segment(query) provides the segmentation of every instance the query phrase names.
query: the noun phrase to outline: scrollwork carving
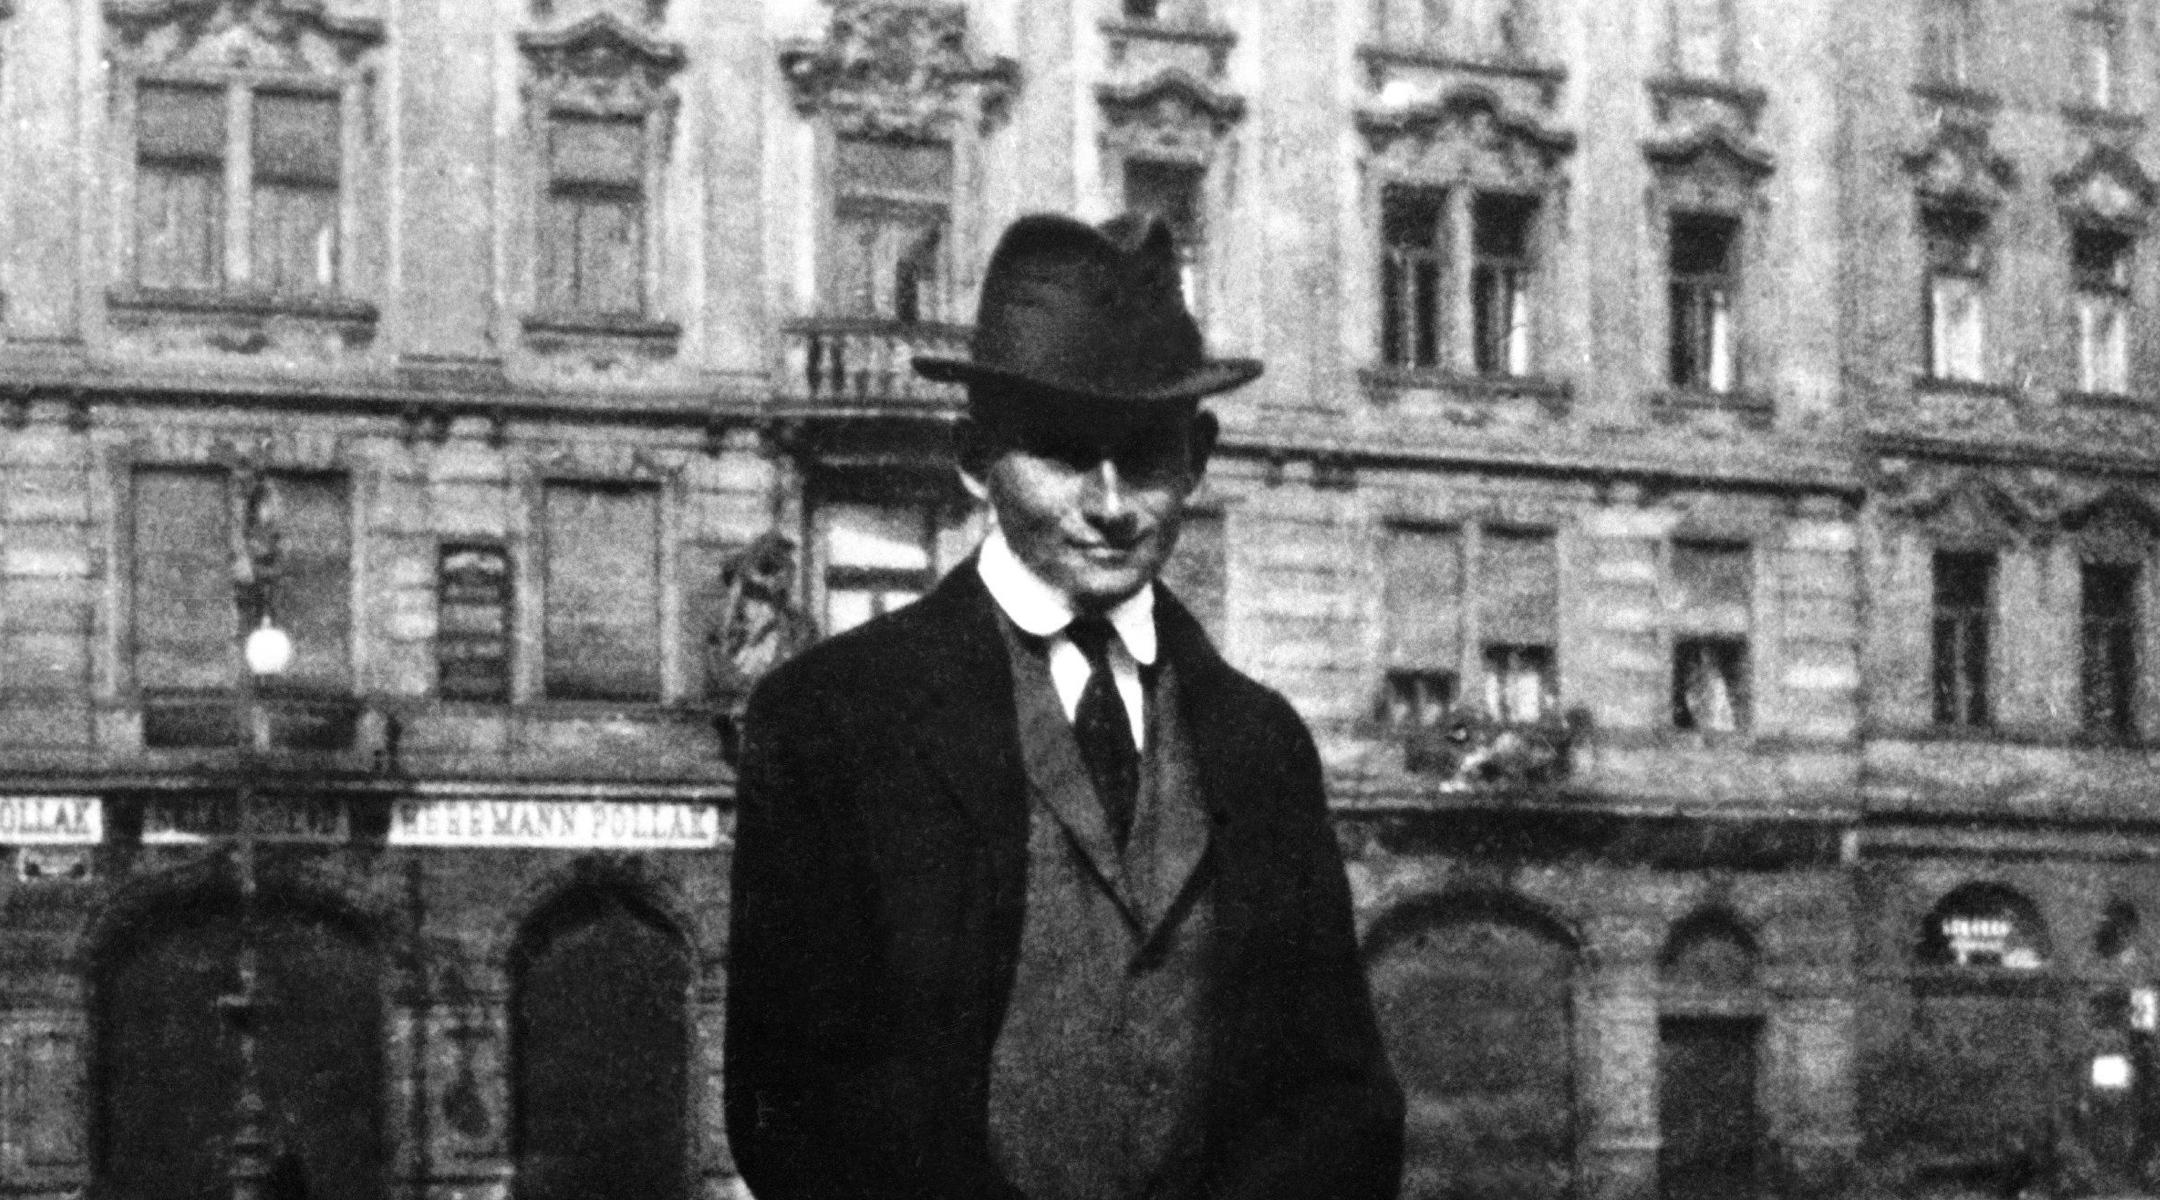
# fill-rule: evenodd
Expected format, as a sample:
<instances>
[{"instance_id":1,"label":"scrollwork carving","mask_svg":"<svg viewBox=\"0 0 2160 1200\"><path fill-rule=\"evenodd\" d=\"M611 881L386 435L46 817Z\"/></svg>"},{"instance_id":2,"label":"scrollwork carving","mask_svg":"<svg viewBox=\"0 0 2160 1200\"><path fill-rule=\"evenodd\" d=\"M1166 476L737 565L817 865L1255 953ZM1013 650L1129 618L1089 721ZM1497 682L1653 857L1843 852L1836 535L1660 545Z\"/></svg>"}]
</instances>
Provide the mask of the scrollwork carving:
<instances>
[{"instance_id":1,"label":"scrollwork carving","mask_svg":"<svg viewBox=\"0 0 2160 1200\"><path fill-rule=\"evenodd\" d=\"M1576 146L1574 134L1548 127L1536 117L1510 110L1492 90L1473 85L1455 89L1437 102L1396 109L1360 111L1357 126L1375 155L1390 162L1402 175L1436 179L1464 179L1530 187L1558 186L1560 163Z\"/></svg>"},{"instance_id":2,"label":"scrollwork carving","mask_svg":"<svg viewBox=\"0 0 2160 1200\"><path fill-rule=\"evenodd\" d=\"M329 74L355 63L365 51L383 42L384 28L379 20L345 17L333 13L319 0L107 0L105 16L123 56L144 64L191 63L195 65Z\"/></svg>"},{"instance_id":3,"label":"scrollwork carving","mask_svg":"<svg viewBox=\"0 0 2160 1200\"><path fill-rule=\"evenodd\" d=\"M1213 88L1184 72L1169 69L1142 83L1126 86L1105 83L1096 89L1106 126L1105 138L1128 149L1205 157L1213 142L1227 134L1242 118L1246 108L1243 98Z\"/></svg>"},{"instance_id":4,"label":"scrollwork carving","mask_svg":"<svg viewBox=\"0 0 2160 1200\"><path fill-rule=\"evenodd\" d=\"M674 43L650 37L610 13L600 13L558 32L521 34L517 42L531 69L529 88L544 94L550 104L603 113L636 114L673 106L676 100L668 84L685 63L684 49Z\"/></svg>"},{"instance_id":5,"label":"scrollwork carving","mask_svg":"<svg viewBox=\"0 0 2160 1200\"><path fill-rule=\"evenodd\" d=\"M781 67L793 91L798 113L829 118L842 136L899 138L923 141L947 140L952 126L971 114L984 129L1001 121L1019 83L1019 65L1008 57L977 58L967 48L966 9L957 4L911 3L906 0L835 0L829 33L823 42L795 42L781 51Z\"/></svg>"},{"instance_id":6,"label":"scrollwork carving","mask_svg":"<svg viewBox=\"0 0 2160 1200\"><path fill-rule=\"evenodd\" d=\"M2104 143L2093 144L2077 165L2052 180L2056 196L2067 217L2079 223L2130 230L2142 230L2148 224L2156 199L2156 185L2129 151Z\"/></svg>"}]
</instances>

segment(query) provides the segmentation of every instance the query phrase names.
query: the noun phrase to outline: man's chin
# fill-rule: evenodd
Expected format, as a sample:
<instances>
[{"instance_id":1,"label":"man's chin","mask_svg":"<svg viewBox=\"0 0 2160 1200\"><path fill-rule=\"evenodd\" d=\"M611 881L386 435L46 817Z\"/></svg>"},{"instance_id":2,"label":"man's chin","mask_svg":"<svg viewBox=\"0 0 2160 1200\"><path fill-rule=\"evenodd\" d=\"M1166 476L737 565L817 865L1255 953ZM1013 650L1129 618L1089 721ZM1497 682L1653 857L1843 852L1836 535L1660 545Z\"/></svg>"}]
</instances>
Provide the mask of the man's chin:
<instances>
[{"instance_id":1,"label":"man's chin","mask_svg":"<svg viewBox=\"0 0 2160 1200\"><path fill-rule=\"evenodd\" d=\"M1151 580L1155 572L1136 562L1111 566L1088 562L1069 571L1065 590L1075 603L1085 608L1100 609L1114 605L1137 592Z\"/></svg>"}]
</instances>

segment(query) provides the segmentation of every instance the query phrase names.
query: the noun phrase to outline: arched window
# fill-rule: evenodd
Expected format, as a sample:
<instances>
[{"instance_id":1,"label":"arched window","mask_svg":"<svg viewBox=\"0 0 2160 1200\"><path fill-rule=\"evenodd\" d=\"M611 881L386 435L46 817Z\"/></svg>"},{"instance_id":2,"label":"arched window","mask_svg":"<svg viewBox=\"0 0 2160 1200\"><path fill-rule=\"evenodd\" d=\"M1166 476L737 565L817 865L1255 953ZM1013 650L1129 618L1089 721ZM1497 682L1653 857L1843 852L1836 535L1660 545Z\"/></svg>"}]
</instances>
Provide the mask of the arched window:
<instances>
[{"instance_id":1,"label":"arched window","mask_svg":"<svg viewBox=\"0 0 2160 1200\"><path fill-rule=\"evenodd\" d=\"M1668 1200L1699 1200L1754 1193L1764 1135L1758 1067L1763 1015L1756 983L1757 950L1752 937L1732 914L1714 909L1696 913L1676 925L1660 957L1662 1008L1659 1024L1659 1193Z\"/></svg>"},{"instance_id":2,"label":"arched window","mask_svg":"<svg viewBox=\"0 0 2160 1200\"><path fill-rule=\"evenodd\" d=\"M1396 912L1373 931L1368 958L1376 1006L1395 1070L1410 1099L1402 1200L1543 1200L1569 1194L1575 1153L1571 993L1576 951L1559 926L1518 904L1499 898L1470 898Z\"/></svg>"},{"instance_id":3,"label":"arched window","mask_svg":"<svg viewBox=\"0 0 2160 1200\"><path fill-rule=\"evenodd\" d=\"M106 951L93 978L99 1037L95 1066L97 1191L131 1200L187 1200L230 1192L227 1164L241 1090L239 1037L220 1016L220 998L235 993L242 924L237 897L221 893L176 906ZM377 1200L383 1183L381 957L358 929L338 915L265 898L251 922L263 1004L256 1019L258 1077L280 1194L304 1194L312 1200Z\"/></svg>"},{"instance_id":4,"label":"arched window","mask_svg":"<svg viewBox=\"0 0 2160 1200\"><path fill-rule=\"evenodd\" d=\"M516 1191L521 1200L678 1200L687 1194L691 960L686 945L662 917L612 889L575 890L543 909L526 927L513 962L512 1052L514 1057Z\"/></svg>"},{"instance_id":5,"label":"arched window","mask_svg":"<svg viewBox=\"0 0 2160 1200\"><path fill-rule=\"evenodd\" d=\"M1692 915L1675 926L1660 957L1661 979L1668 991L1679 990L1708 995L1741 993L1754 986L1757 954L1753 940L1739 922L1727 913L1711 910Z\"/></svg>"},{"instance_id":6,"label":"arched window","mask_svg":"<svg viewBox=\"0 0 2160 1200\"><path fill-rule=\"evenodd\" d=\"M2049 955L2046 932L2035 907L2022 895L2002 885L1978 883L1956 889L1934 908L1924 924L1919 950L1919 962L1932 966L1989 967L2017 970L2038 970L2046 965Z\"/></svg>"}]
</instances>

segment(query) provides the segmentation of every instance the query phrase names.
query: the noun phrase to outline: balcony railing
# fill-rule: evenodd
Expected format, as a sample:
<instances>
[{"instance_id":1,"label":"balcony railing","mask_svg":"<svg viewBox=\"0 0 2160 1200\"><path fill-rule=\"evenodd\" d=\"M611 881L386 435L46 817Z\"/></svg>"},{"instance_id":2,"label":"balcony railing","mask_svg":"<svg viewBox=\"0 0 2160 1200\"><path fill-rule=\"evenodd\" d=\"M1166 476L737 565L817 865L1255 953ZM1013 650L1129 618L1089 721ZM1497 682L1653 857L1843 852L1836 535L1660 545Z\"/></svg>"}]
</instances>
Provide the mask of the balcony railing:
<instances>
[{"instance_id":1,"label":"balcony railing","mask_svg":"<svg viewBox=\"0 0 2160 1200\"><path fill-rule=\"evenodd\" d=\"M781 390L787 399L820 404L887 404L937 406L958 403L964 396L959 386L928 381L914 372L910 362L918 355L965 356L971 331L969 327L945 324L900 322L886 319L818 317L791 322L784 330L785 359Z\"/></svg>"}]
</instances>

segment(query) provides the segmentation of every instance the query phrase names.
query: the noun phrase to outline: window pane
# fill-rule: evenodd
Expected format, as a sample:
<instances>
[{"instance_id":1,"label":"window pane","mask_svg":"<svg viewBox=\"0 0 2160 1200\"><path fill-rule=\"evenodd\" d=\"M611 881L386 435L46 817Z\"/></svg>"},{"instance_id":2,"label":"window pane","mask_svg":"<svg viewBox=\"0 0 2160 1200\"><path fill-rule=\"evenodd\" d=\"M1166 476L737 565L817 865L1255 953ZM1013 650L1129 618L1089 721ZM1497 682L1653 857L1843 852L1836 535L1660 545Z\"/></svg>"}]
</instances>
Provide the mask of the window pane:
<instances>
[{"instance_id":1,"label":"window pane","mask_svg":"<svg viewBox=\"0 0 2160 1200\"><path fill-rule=\"evenodd\" d=\"M138 159L142 161L221 163L226 153L226 113L224 93L218 88L154 83L145 83L139 87L137 114Z\"/></svg>"},{"instance_id":2,"label":"window pane","mask_svg":"<svg viewBox=\"0 0 2160 1200\"><path fill-rule=\"evenodd\" d=\"M1693 214L1675 217L1672 222L1669 248L1669 269L1675 277L1703 276L1723 276L1732 272L1738 222L1730 218L1707 215Z\"/></svg>"},{"instance_id":3,"label":"window pane","mask_svg":"<svg viewBox=\"0 0 2160 1200\"><path fill-rule=\"evenodd\" d=\"M639 312L642 227L642 206L634 201L588 196L574 201L577 207L576 231L577 267L574 308L587 312L628 314Z\"/></svg>"},{"instance_id":4,"label":"window pane","mask_svg":"<svg viewBox=\"0 0 2160 1200\"><path fill-rule=\"evenodd\" d=\"M1383 605L1387 627L1387 663L1396 666L1454 671L1460 663L1462 631L1462 538L1460 530L1401 526L1387 529L1383 546Z\"/></svg>"},{"instance_id":5,"label":"window pane","mask_svg":"<svg viewBox=\"0 0 2160 1200\"><path fill-rule=\"evenodd\" d=\"M1735 732L1748 727L1746 642L1738 638L1684 638L1675 643L1672 707L1674 727L1715 732Z\"/></svg>"},{"instance_id":6,"label":"window pane","mask_svg":"<svg viewBox=\"0 0 2160 1200\"><path fill-rule=\"evenodd\" d=\"M1751 548L1744 544L1701 542L1676 542L1673 547L1672 562L1673 604L1681 620L1694 628L1741 631L1747 628L1752 599Z\"/></svg>"},{"instance_id":7,"label":"window pane","mask_svg":"<svg viewBox=\"0 0 2160 1200\"><path fill-rule=\"evenodd\" d=\"M953 184L953 168L951 148L941 143L925 143L844 137L838 142L836 158L836 191L843 197L868 197L908 200L944 207L950 203Z\"/></svg>"},{"instance_id":8,"label":"window pane","mask_svg":"<svg viewBox=\"0 0 2160 1200\"><path fill-rule=\"evenodd\" d=\"M2083 564L2081 572L2083 718L2087 731L2125 739L2135 735L2135 701L2137 672L2138 613L2137 594L2140 572L2136 566L2117 564Z\"/></svg>"},{"instance_id":9,"label":"window pane","mask_svg":"<svg viewBox=\"0 0 2160 1200\"><path fill-rule=\"evenodd\" d=\"M134 669L137 686L146 690L223 690L234 686L239 668L236 649L239 632L226 475L221 471L145 468L134 473L132 492Z\"/></svg>"},{"instance_id":10,"label":"window pane","mask_svg":"<svg viewBox=\"0 0 2160 1200\"><path fill-rule=\"evenodd\" d=\"M546 486L545 691L550 698L633 700L659 699L658 493L655 488L633 485L553 483Z\"/></svg>"},{"instance_id":11,"label":"window pane","mask_svg":"<svg viewBox=\"0 0 2160 1200\"><path fill-rule=\"evenodd\" d=\"M1487 645L1484 655L1487 711L1497 720L1512 724L1533 723L1554 714L1557 706L1557 680L1553 650L1550 645Z\"/></svg>"},{"instance_id":12,"label":"window pane","mask_svg":"<svg viewBox=\"0 0 2160 1200\"><path fill-rule=\"evenodd\" d=\"M1991 553L1941 552L1934 556L1934 612L1933 659L1936 722L1955 725L1986 725L1989 720L1988 682L1989 662L1988 632L1992 614L1992 579L1996 561Z\"/></svg>"},{"instance_id":13,"label":"window pane","mask_svg":"<svg viewBox=\"0 0 2160 1200\"><path fill-rule=\"evenodd\" d=\"M275 529L279 565L272 591L273 616L294 642L294 661L276 681L278 688L328 694L348 694L351 690L350 639L350 518L346 480L340 475L275 475L264 482L272 493L263 510Z\"/></svg>"},{"instance_id":14,"label":"window pane","mask_svg":"<svg viewBox=\"0 0 2160 1200\"><path fill-rule=\"evenodd\" d=\"M335 188L300 184L258 182L254 189L250 228L253 241L252 283L267 290L285 295L329 292L336 284L338 225L338 196Z\"/></svg>"},{"instance_id":15,"label":"window pane","mask_svg":"<svg viewBox=\"0 0 2160 1200\"><path fill-rule=\"evenodd\" d=\"M255 179L318 184L335 189L340 179L339 100L334 96L266 92L257 94L254 101L253 156L252 166Z\"/></svg>"},{"instance_id":16,"label":"window pane","mask_svg":"<svg viewBox=\"0 0 2160 1200\"><path fill-rule=\"evenodd\" d=\"M136 182L136 237L137 281L146 288L203 288L217 285L222 279L223 178L214 163L207 168L146 163L138 170Z\"/></svg>"},{"instance_id":17,"label":"window pane","mask_svg":"<svg viewBox=\"0 0 2160 1200\"><path fill-rule=\"evenodd\" d=\"M1481 636L1486 643L1550 645L1557 641L1557 561L1555 540L1552 533L1487 529L1483 537L1478 581Z\"/></svg>"},{"instance_id":18,"label":"window pane","mask_svg":"<svg viewBox=\"0 0 2160 1200\"><path fill-rule=\"evenodd\" d=\"M643 121L634 117L601 117L559 114L550 119L551 147L550 178L555 185L588 184L643 190Z\"/></svg>"},{"instance_id":19,"label":"window pane","mask_svg":"<svg viewBox=\"0 0 2160 1200\"><path fill-rule=\"evenodd\" d=\"M451 544L440 548L436 648L438 667L438 691L445 699L505 702L510 696L511 580L509 554L500 546Z\"/></svg>"},{"instance_id":20,"label":"window pane","mask_svg":"<svg viewBox=\"0 0 2160 1200\"><path fill-rule=\"evenodd\" d=\"M1197 245L1202 239L1201 189L1205 170L1196 164L1135 159L1126 161L1124 169L1125 207L1131 211L1152 213L1168 225L1181 248Z\"/></svg>"}]
</instances>

